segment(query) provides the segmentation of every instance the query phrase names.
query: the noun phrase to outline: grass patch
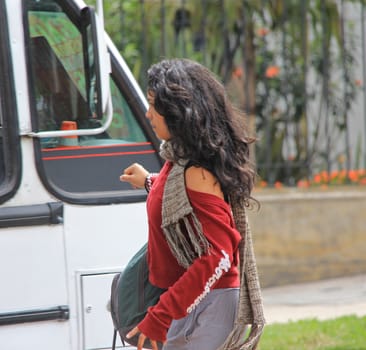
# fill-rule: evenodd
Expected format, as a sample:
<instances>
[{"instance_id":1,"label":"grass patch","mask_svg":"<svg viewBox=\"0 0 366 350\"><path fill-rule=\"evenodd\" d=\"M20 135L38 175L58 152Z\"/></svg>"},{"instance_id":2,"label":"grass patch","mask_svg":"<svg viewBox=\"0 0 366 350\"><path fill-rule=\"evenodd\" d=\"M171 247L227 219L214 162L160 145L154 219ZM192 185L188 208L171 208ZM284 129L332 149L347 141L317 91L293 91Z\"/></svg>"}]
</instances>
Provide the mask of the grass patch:
<instances>
[{"instance_id":1,"label":"grass patch","mask_svg":"<svg viewBox=\"0 0 366 350\"><path fill-rule=\"evenodd\" d=\"M366 317L346 316L331 320L321 321L314 319L303 320L295 322L291 322L284 324L275 323L266 326L259 345L258 350L366 350Z\"/></svg>"}]
</instances>

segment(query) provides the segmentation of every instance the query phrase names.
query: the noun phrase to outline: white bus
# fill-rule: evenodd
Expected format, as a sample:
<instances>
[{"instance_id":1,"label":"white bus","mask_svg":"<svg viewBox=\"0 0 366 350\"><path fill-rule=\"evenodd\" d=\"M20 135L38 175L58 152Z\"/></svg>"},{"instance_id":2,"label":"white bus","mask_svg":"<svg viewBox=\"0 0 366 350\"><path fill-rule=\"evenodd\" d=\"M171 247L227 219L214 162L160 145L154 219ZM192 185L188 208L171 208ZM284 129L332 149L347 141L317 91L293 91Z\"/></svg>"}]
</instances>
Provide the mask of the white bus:
<instances>
[{"instance_id":1,"label":"white bus","mask_svg":"<svg viewBox=\"0 0 366 350\"><path fill-rule=\"evenodd\" d=\"M159 171L161 163L158 153L159 143L151 130L145 117L146 103L143 95L119 53L101 29L101 19L80 0L0 0L0 338L0 350L56 350L107 349L112 346L113 324L107 307L112 278L147 239L145 204L146 194L144 190L134 190L127 184L119 181L119 175L125 167L133 162L143 163L152 171Z\"/></svg>"}]
</instances>

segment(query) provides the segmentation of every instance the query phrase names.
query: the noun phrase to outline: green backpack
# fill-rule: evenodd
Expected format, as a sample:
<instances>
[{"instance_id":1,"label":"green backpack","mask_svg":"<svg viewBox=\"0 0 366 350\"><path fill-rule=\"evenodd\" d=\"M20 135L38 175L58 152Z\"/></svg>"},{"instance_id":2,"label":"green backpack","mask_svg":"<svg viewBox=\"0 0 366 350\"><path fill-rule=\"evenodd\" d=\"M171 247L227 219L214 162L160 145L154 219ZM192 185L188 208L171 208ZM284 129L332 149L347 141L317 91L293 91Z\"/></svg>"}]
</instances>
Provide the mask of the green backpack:
<instances>
[{"instance_id":1,"label":"green backpack","mask_svg":"<svg viewBox=\"0 0 366 350\"><path fill-rule=\"evenodd\" d=\"M115 350L117 331L120 336L123 346L127 343L137 347L138 338L139 334L129 339L126 338L127 333L134 328L145 316L148 307L155 305L159 301L160 295L166 290L154 286L150 283L148 278L149 274L146 256L147 252L147 242L132 258L122 272L116 275L113 279L111 289L111 298L110 302L111 314L115 330L114 333L112 349ZM147 339L144 344L144 348L151 349L150 341ZM163 344L158 343L160 350Z\"/></svg>"}]
</instances>

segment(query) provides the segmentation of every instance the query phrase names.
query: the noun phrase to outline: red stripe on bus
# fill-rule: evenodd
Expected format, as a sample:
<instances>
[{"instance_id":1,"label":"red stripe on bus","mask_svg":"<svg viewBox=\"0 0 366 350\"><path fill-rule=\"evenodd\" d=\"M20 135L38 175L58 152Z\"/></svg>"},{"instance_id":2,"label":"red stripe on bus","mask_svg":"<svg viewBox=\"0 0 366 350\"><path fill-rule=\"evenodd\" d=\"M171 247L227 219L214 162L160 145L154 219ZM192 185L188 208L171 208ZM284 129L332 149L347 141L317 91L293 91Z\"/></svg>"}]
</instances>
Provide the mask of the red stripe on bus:
<instances>
[{"instance_id":1,"label":"red stripe on bus","mask_svg":"<svg viewBox=\"0 0 366 350\"><path fill-rule=\"evenodd\" d=\"M44 148L43 147L42 152L51 152L63 150L77 150L84 149L103 148L123 147L127 147L142 146L151 145L151 142L141 142L139 143L113 144L109 145L105 145L85 146L70 146L64 147L48 148Z\"/></svg>"},{"instance_id":2,"label":"red stripe on bus","mask_svg":"<svg viewBox=\"0 0 366 350\"><path fill-rule=\"evenodd\" d=\"M76 155L62 156L46 157L42 157L42 160L50 160L69 159L86 158L101 157L122 156L126 155L147 154L155 153L155 150L148 150L146 151L125 152L106 153L102 154L96 154Z\"/></svg>"}]
</instances>

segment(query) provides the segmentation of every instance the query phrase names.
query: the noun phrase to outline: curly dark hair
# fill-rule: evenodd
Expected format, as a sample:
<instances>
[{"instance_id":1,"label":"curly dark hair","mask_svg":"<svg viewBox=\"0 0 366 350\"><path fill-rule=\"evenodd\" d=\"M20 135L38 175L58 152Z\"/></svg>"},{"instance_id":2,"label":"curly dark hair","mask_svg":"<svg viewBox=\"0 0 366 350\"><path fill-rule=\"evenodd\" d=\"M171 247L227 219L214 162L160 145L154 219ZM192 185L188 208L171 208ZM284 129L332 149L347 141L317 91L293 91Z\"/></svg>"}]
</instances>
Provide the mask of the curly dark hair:
<instances>
[{"instance_id":1,"label":"curly dark hair","mask_svg":"<svg viewBox=\"0 0 366 350\"><path fill-rule=\"evenodd\" d=\"M181 159L189 159L191 165L200 166L212 172L216 177L224 194L236 197L251 198L251 193L254 183L255 175L254 164L251 163L249 154L250 150L249 144L254 143L254 138L249 137L248 131L243 122L245 118L231 103L228 98L224 87L210 70L198 63L187 59L169 59L152 65L148 72L148 93L154 97L154 107L158 113L164 116L171 137L170 141L177 161Z\"/></svg>"}]
</instances>

